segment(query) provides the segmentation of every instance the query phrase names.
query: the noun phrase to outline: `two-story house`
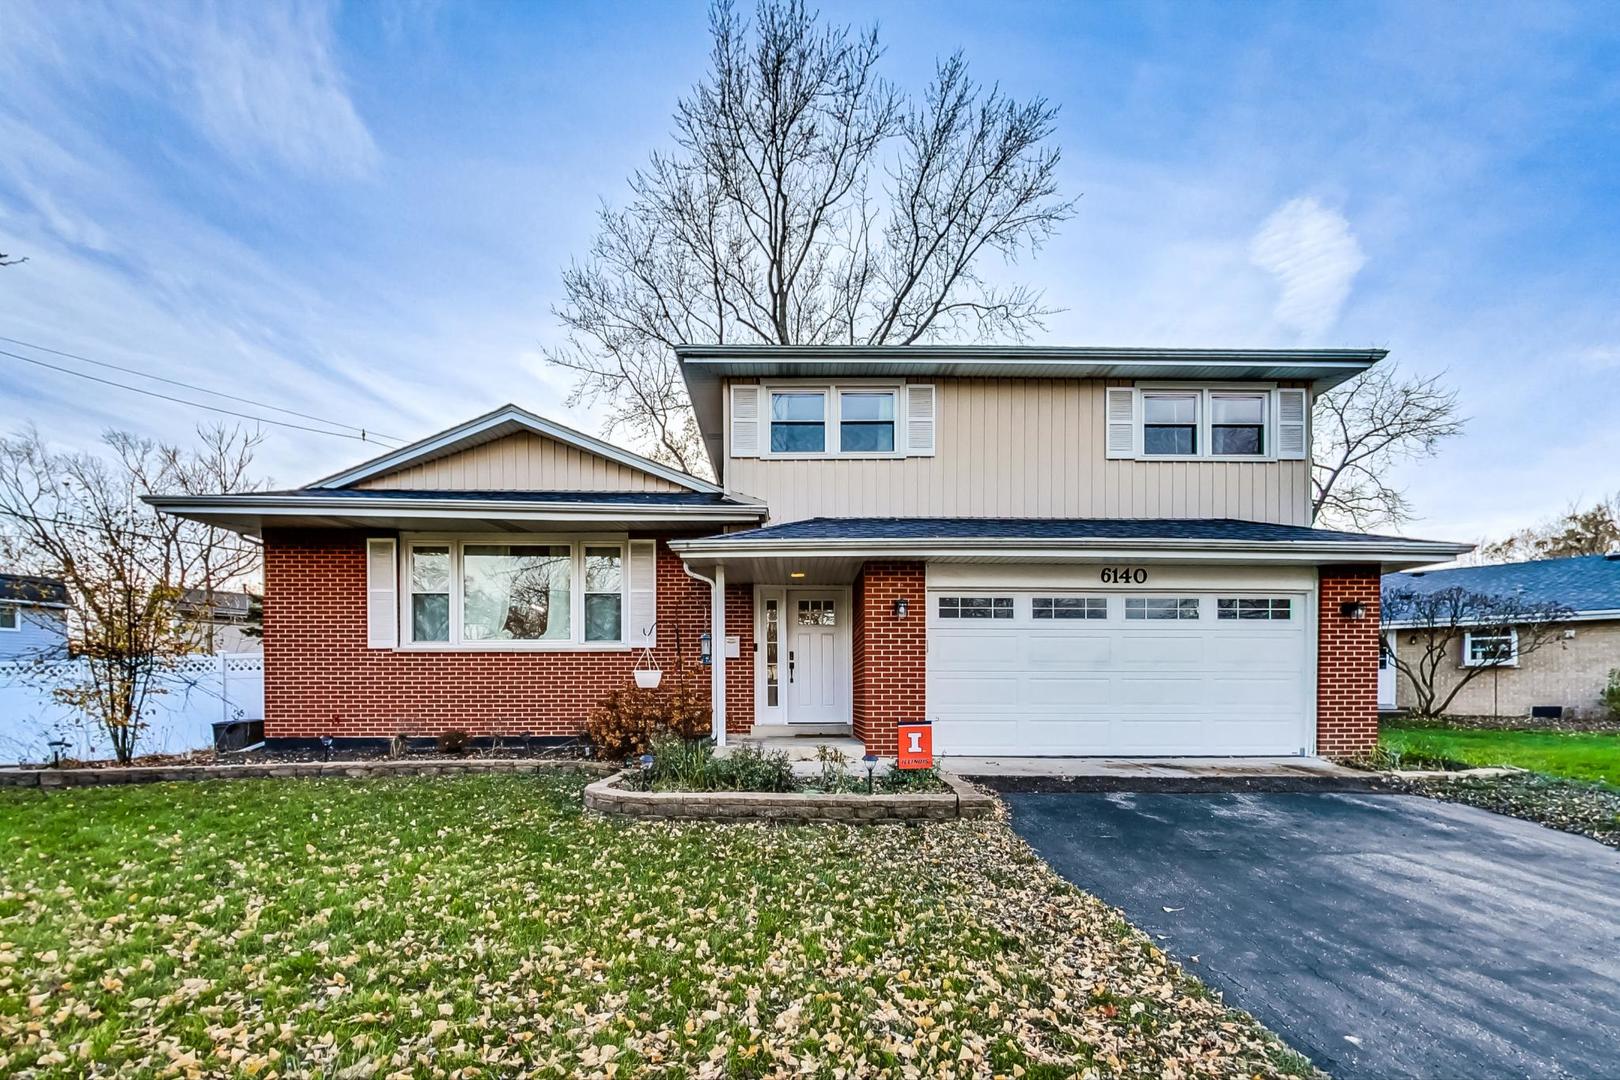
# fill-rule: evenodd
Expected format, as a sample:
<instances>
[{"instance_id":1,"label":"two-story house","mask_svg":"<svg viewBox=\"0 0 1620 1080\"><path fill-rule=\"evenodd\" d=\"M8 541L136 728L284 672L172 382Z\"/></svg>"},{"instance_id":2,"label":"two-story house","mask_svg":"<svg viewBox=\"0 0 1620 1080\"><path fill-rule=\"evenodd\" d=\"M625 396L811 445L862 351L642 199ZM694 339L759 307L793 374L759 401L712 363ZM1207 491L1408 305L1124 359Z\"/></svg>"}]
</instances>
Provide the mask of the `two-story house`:
<instances>
[{"instance_id":1,"label":"two-story house","mask_svg":"<svg viewBox=\"0 0 1620 1080\"><path fill-rule=\"evenodd\" d=\"M712 684L717 738L754 732L853 734L876 754L893 755L898 723L929 720L941 755L1352 755L1376 741L1380 574L1451 558L1468 546L1311 528L1309 466L1311 397L1380 361L1382 350L1161 350L1076 348L688 346L677 350L716 479L702 480L510 406L290 492L153 499L161 509L264 538L266 734L271 743L430 734L455 727L479 735L577 737L590 706L645 666Z\"/></svg>"}]
</instances>

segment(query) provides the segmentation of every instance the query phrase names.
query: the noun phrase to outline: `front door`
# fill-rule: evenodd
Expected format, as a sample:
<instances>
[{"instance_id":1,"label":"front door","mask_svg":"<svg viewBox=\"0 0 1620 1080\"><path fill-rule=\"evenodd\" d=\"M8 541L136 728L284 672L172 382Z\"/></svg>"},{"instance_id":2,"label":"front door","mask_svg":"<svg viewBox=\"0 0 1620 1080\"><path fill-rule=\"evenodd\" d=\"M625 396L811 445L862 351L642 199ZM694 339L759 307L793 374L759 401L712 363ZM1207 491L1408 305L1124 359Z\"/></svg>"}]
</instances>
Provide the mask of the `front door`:
<instances>
[{"instance_id":1,"label":"front door","mask_svg":"<svg viewBox=\"0 0 1620 1080\"><path fill-rule=\"evenodd\" d=\"M792 591L787 594L788 633L787 678L788 722L800 724L846 724L850 722L850 686L848 638L848 614L842 593L830 591Z\"/></svg>"}]
</instances>

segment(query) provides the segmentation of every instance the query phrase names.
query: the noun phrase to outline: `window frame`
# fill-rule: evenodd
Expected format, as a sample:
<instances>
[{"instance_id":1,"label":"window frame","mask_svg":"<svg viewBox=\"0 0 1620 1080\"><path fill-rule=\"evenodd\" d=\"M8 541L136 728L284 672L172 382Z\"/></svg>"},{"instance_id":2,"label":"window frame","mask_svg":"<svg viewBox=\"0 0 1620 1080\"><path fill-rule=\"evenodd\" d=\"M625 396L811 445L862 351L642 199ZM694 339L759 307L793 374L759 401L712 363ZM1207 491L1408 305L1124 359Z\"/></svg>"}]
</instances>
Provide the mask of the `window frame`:
<instances>
[{"instance_id":1,"label":"window frame","mask_svg":"<svg viewBox=\"0 0 1620 1080\"><path fill-rule=\"evenodd\" d=\"M510 534L506 533L450 534L402 533L399 539L399 651L481 651L510 652L628 651L633 648L628 639L630 581L629 540L626 534ZM493 546L566 546L570 548L569 635L565 638L542 640L465 640L463 634L465 608L464 561L465 547ZM419 641L413 640L412 597L410 573L412 553L419 547L446 547L450 548L450 632L448 641ZM585 548L618 548L620 563L620 638L612 641L585 640L584 587Z\"/></svg>"},{"instance_id":2,"label":"window frame","mask_svg":"<svg viewBox=\"0 0 1620 1080\"><path fill-rule=\"evenodd\" d=\"M905 384L891 380L871 381L848 380L835 382L817 381L798 382L790 381L761 382L760 391L764 396L762 411L763 430L758 457L764 460L899 460L907 457L906 445L907 431ZM842 398L844 393L888 394L893 402L893 432L894 448L891 452L871 451L843 451L842 446ZM823 402L824 449L819 452L776 451L772 449L773 405L775 394L821 394Z\"/></svg>"},{"instance_id":3,"label":"window frame","mask_svg":"<svg viewBox=\"0 0 1620 1080\"><path fill-rule=\"evenodd\" d=\"M1292 622L1294 618L1294 598L1286 596L1223 596L1216 594L1215 615L1217 622ZM1244 604L1254 605L1265 604L1264 614L1245 614ZM1278 615L1278 604L1284 605L1285 614ZM1251 611L1259 610L1251 607Z\"/></svg>"},{"instance_id":4,"label":"window frame","mask_svg":"<svg viewBox=\"0 0 1620 1080\"><path fill-rule=\"evenodd\" d=\"M1075 594L1042 596L1037 594L1030 598L1030 618L1032 622L1041 625L1075 622L1108 622L1112 617L1112 606L1108 596ZM1080 607L1059 607L1064 601L1079 601ZM1043 602L1048 606L1044 615L1041 606ZM1095 605L1101 605L1099 613Z\"/></svg>"},{"instance_id":5,"label":"window frame","mask_svg":"<svg viewBox=\"0 0 1620 1080\"><path fill-rule=\"evenodd\" d=\"M1519 644L1517 628L1510 628L1506 633L1495 632L1477 633L1473 631L1464 631L1461 662L1461 667L1468 668L1519 667ZM1509 653L1506 659L1495 660L1474 658L1473 648L1475 640L1499 640L1505 637L1509 643Z\"/></svg>"},{"instance_id":6,"label":"window frame","mask_svg":"<svg viewBox=\"0 0 1620 1080\"><path fill-rule=\"evenodd\" d=\"M1278 386L1275 382L1223 383L1139 382L1134 385L1135 398L1133 411L1134 451L1130 459L1153 462L1190 462L1203 461L1268 463L1282 461L1277 455ZM1146 399L1156 394L1197 394L1197 421L1195 425L1195 452L1191 454L1150 454L1146 448ZM1261 428L1262 454L1227 454L1214 452L1213 402L1217 396L1253 396L1262 398L1264 418ZM1246 427L1253 425L1220 425Z\"/></svg>"},{"instance_id":7,"label":"window frame","mask_svg":"<svg viewBox=\"0 0 1620 1080\"><path fill-rule=\"evenodd\" d=\"M836 428L838 448L834 456L845 458L874 457L884 458L898 456L902 439L902 401L899 387L868 387L844 385L831 388L831 396L836 399L837 424ZM888 397L891 403L891 416L888 422L891 433L891 447L890 451L868 450L845 450L843 446L843 398L852 394ZM872 425L879 424L883 421L852 420L848 422Z\"/></svg>"},{"instance_id":8,"label":"window frame","mask_svg":"<svg viewBox=\"0 0 1620 1080\"><path fill-rule=\"evenodd\" d=\"M1122 611L1123 622L1152 622L1175 623L1204 622L1204 610L1201 596L1165 595L1137 596L1126 596ZM1149 614L1150 609L1147 605L1156 602L1176 604L1176 615L1172 617L1156 617ZM1194 614L1189 617L1184 614L1189 603L1194 605ZM1141 614L1132 617L1133 604L1140 604Z\"/></svg>"},{"instance_id":9,"label":"window frame","mask_svg":"<svg viewBox=\"0 0 1620 1080\"><path fill-rule=\"evenodd\" d=\"M957 622L974 622L1011 621L1016 619L1018 605L1015 596L984 593L936 594L933 614L936 619ZM965 615L967 609L961 605L967 600L982 600L988 602L987 615ZM956 605L951 614L946 614L945 604L948 600ZM975 612L981 609L973 608Z\"/></svg>"},{"instance_id":10,"label":"window frame","mask_svg":"<svg viewBox=\"0 0 1620 1080\"><path fill-rule=\"evenodd\" d=\"M21 603L8 602L0 602L0 612L11 612L11 625L6 625L4 621L0 621L0 631L5 633L20 632L22 628L23 616Z\"/></svg>"},{"instance_id":11,"label":"window frame","mask_svg":"<svg viewBox=\"0 0 1620 1080\"><path fill-rule=\"evenodd\" d=\"M1205 436L1207 405L1207 394L1194 387L1152 387L1138 390L1138 401L1137 444L1143 457L1155 460L1195 460L1208 455L1200 453L1200 448L1208 445ZM1152 398L1192 398L1194 415L1192 424L1149 424L1146 416L1148 400ZM1147 433L1150 427L1183 429L1191 427L1193 448L1191 453L1162 454L1149 452L1146 447Z\"/></svg>"}]
</instances>

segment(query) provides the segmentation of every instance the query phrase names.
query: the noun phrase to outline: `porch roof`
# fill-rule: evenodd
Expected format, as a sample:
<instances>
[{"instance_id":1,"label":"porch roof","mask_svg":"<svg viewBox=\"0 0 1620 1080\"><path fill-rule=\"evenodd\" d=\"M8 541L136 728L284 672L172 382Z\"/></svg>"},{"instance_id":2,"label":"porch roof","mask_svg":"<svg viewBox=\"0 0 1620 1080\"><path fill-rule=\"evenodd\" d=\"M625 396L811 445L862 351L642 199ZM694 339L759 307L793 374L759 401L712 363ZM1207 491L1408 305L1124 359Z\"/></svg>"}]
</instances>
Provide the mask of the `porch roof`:
<instances>
[{"instance_id":1,"label":"porch roof","mask_svg":"<svg viewBox=\"0 0 1620 1080\"><path fill-rule=\"evenodd\" d=\"M707 564L764 559L835 559L845 564L871 558L924 558L934 561L991 562L1126 558L1134 560L1223 562L1370 563L1387 568L1420 566L1445 561L1471 549L1471 545L1231 519L857 518L815 518L739 532L673 542L671 546L689 562Z\"/></svg>"},{"instance_id":2,"label":"porch roof","mask_svg":"<svg viewBox=\"0 0 1620 1080\"><path fill-rule=\"evenodd\" d=\"M765 505L711 492L537 491L492 491L308 488L239 494L150 496L144 500L159 510L249 535L260 535L265 526L379 528L413 531L476 529L505 532L535 532L553 528L636 528L651 525L705 528L734 523L755 524L767 514Z\"/></svg>"}]
</instances>

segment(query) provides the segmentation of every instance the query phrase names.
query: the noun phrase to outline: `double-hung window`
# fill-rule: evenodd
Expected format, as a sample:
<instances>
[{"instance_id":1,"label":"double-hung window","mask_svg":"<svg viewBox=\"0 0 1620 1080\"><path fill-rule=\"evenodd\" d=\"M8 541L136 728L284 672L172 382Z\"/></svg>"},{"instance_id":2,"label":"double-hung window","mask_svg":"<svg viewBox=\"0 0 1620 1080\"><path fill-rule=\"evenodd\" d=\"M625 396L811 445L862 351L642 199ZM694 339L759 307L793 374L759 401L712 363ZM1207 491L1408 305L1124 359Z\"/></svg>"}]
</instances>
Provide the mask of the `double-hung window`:
<instances>
[{"instance_id":1,"label":"double-hung window","mask_svg":"<svg viewBox=\"0 0 1620 1080\"><path fill-rule=\"evenodd\" d=\"M1192 456L1198 453L1199 406L1201 394L1197 391L1144 391L1142 395L1143 421L1142 453L1149 456Z\"/></svg>"},{"instance_id":2,"label":"double-hung window","mask_svg":"<svg viewBox=\"0 0 1620 1080\"><path fill-rule=\"evenodd\" d=\"M14 604L6 603L0 605L0 631L14 631L20 629L19 608Z\"/></svg>"},{"instance_id":3,"label":"double-hung window","mask_svg":"<svg viewBox=\"0 0 1620 1080\"><path fill-rule=\"evenodd\" d=\"M490 543L481 539L417 541L405 544L405 611L409 644L509 648L623 643L625 575L624 544L605 541L537 543Z\"/></svg>"},{"instance_id":4,"label":"double-hung window","mask_svg":"<svg viewBox=\"0 0 1620 1080\"><path fill-rule=\"evenodd\" d=\"M1467 667L1500 666L1514 666L1517 662L1517 631L1509 631L1480 633L1472 632L1465 634L1463 665Z\"/></svg>"},{"instance_id":5,"label":"double-hung window","mask_svg":"<svg viewBox=\"0 0 1620 1080\"><path fill-rule=\"evenodd\" d=\"M826 451L826 417L827 395L820 390L810 391L772 391L771 397L770 445L772 454L820 454Z\"/></svg>"},{"instance_id":6,"label":"double-hung window","mask_svg":"<svg viewBox=\"0 0 1620 1080\"><path fill-rule=\"evenodd\" d=\"M1264 393L1219 392L1210 393L1210 451L1215 456L1261 456L1265 455L1266 403L1269 395Z\"/></svg>"},{"instance_id":7,"label":"double-hung window","mask_svg":"<svg viewBox=\"0 0 1620 1080\"><path fill-rule=\"evenodd\" d=\"M895 451L896 392L887 390L869 391L841 391L839 395L840 452L846 454L889 454Z\"/></svg>"}]
</instances>

